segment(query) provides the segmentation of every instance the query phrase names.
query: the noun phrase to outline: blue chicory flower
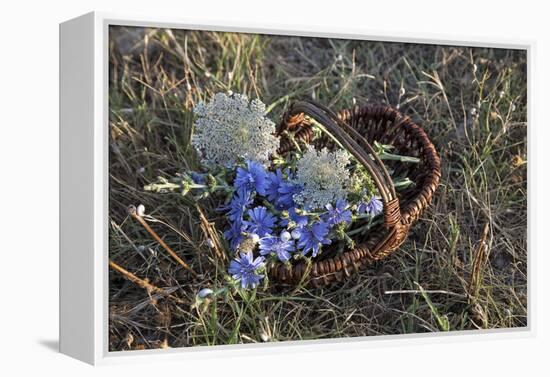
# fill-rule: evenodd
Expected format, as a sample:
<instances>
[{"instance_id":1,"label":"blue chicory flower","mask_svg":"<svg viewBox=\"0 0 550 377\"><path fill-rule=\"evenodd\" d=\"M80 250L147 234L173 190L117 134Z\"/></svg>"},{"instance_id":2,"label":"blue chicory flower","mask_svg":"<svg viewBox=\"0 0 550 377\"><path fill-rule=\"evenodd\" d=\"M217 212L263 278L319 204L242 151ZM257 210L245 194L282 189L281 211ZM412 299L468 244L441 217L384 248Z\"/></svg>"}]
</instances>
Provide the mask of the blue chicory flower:
<instances>
[{"instance_id":1,"label":"blue chicory flower","mask_svg":"<svg viewBox=\"0 0 550 377\"><path fill-rule=\"evenodd\" d=\"M236 250L241 243L244 239L243 233L243 224L241 219L238 219L230 223L230 228L224 232L224 236L229 243L232 250Z\"/></svg>"},{"instance_id":2,"label":"blue chicory flower","mask_svg":"<svg viewBox=\"0 0 550 377\"><path fill-rule=\"evenodd\" d=\"M236 191L230 203L225 209L228 210L227 217L232 221L242 220L244 213L248 207L252 204L252 201L250 192Z\"/></svg>"},{"instance_id":3,"label":"blue chicory flower","mask_svg":"<svg viewBox=\"0 0 550 377\"><path fill-rule=\"evenodd\" d=\"M235 259L231 261L228 271L234 279L240 282L243 289L255 288L265 276L257 273L257 270L261 269L264 265L265 258L261 256L255 259L253 257L253 253L250 251L240 253Z\"/></svg>"},{"instance_id":4,"label":"blue chicory flower","mask_svg":"<svg viewBox=\"0 0 550 377\"><path fill-rule=\"evenodd\" d=\"M269 172L267 178L267 182L265 193L268 199L271 203L275 203L279 200L279 195L278 191L279 187L284 181L284 177L283 177L281 169L278 169L274 172Z\"/></svg>"},{"instance_id":5,"label":"blue chicory flower","mask_svg":"<svg viewBox=\"0 0 550 377\"><path fill-rule=\"evenodd\" d=\"M383 209L383 204L379 197L372 197L368 203L362 202L358 205L357 212L360 213L366 213L371 216L375 216L381 213Z\"/></svg>"},{"instance_id":6,"label":"blue chicory flower","mask_svg":"<svg viewBox=\"0 0 550 377\"><path fill-rule=\"evenodd\" d=\"M300 238L301 236L301 230L300 228L296 228L291 231L291 238L295 239L296 240Z\"/></svg>"},{"instance_id":7,"label":"blue chicory flower","mask_svg":"<svg viewBox=\"0 0 550 377\"><path fill-rule=\"evenodd\" d=\"M248 210L247 212L249 219L248 221L243 221L243 223L246 227L246 231L258 235L259 237L263 237L271 233L272 230L275 225L276 221L275 217L268 212L266 208L262 206L259 206Z\"/></svg>"},{"instance_id":8,"label":"blue chicory flower","mask_svg":"<svg viewBox=\"0 0 550 377\"><path fill-rule=\"evenodd\" d=\"M253 161L247 161L247 168L238 167L234 184L235 187L238 191L243 193L255 191L261 195L265 195L268 182L267 177L267 173L264 168L260 163Z\"/></svg>"},{"instance_id":9,"label":"blue chicory flower","mask_svg":"<svg viewBox=\"0 0 550 377\"><path fill-rule=\"evenodd\" d=\"M304 215L299 215L294 207L293 207L288 210L288 218L282 218L279 222L279 224L283 227L287 227L291 221L295 224L297 228L305 227L308 223L308 217Z\"/></svg>"},{"instance_id":10,"label":"blue chicory flower","mask_svg":"<svg viewBox=\"0 0 550 377\"><path fill-rule=\"evenodd\" d=\"M325 221L331 226L344 222L349 224L352 220L352 214L350 210L345 208L348 208L348 203L342 199L338 199L335 208L330 204L325 205L328 212L324 216Z\"/></svg>"},{"instance_id":11,"label":"blue chicory flower","mask_svg":"<svg viewBox=\"0 0 550 377\"><path fill-rule=\"evenodd\" d=\"M287 168L286 172L289 176L288 179L285 179L281 170L277 168L276 172L268 173L268 183L266 189L266 193L268 200L272 203L279 209L287 209L294 206L294 194L301 192L302 187L292 182L292 179Z\"/></svg>"},{"instance_id":12,"label":"blue chicory flower","mask_svg":"<svg viewBox=\"0 0 550 377\"><path fill-rule=\"evenodd\" d=\"M285 181L280 184L278 189L279 197L277 202L280 207L286 209L293 207L295 204L294 199L294 195L298 193L302 190L301 186L290 181Z\"/></svg>"},{"instance_id":13,"label":"blue chicory flower","mask_svg":"<svg viewBox=\"0 0 550 377\"><path fill-rule=\"evenodd\" d=\"M214 293L215 292L211 289L208 288L204 288L200 290L197 295L198 297L203 299Z\"/></svg>"},{"instance_id":14,"label":"blue chicory flower","mask_svg":"<svg viewBox=\"0 0 550 377\"><path fill-rule=\"evenodd\" d=\"M331 239L326 238L329 232L329 225L322 221L314 223L310 226L302 227L300 237L298 243L298 248L302 250L302 255L307 255L311 250L313 258L318 255L321 245L331 244Z\"/></svg>"},{"instance_id":15,"label":"blue chicory flower","mask_svg":"<svg viewBox=\"0 0 550 377\"><path fill-rule=\"evenodd\" d=\"M259 245L260 250L260 254L265 255L272 253L276 254L280 261L285 262L289 260L291 256L291 252L295 251L294 241L289 238L291 237L283 237L282 233L280 237L269 236L261 239Z\"/></svg>"}]
</instances>

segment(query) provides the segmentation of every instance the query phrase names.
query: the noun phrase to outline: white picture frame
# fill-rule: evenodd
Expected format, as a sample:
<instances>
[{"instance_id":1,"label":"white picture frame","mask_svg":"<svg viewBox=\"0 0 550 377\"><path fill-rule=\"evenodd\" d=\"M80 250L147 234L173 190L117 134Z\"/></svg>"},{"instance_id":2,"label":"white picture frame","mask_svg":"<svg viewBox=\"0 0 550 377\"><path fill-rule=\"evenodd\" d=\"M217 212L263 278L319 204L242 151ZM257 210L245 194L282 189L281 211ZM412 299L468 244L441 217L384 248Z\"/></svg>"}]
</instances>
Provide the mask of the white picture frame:
<instances>
[{"instance_id":1,"label":"white picture frame","mask_svg":"<svg viewBox=\"0 0 550 377\"><path fill-rule=\"evenodd\" d=\"M297 27L278 25L267 25L196 22L166 18L148 18L93 12L60 24L60 352L91 364L109 364L153 357L166 359L187 357L204 358L215 356L225 357L237 353L292 353L296 346L306 350L344 349L348 347L379 347L390 342L429 342L468 341L481 334L491 338L526 337L533 336L535 323L533 306L534 256L529 249L528 282L529 288L528 311L528 326L524 328L462 332L369 337L312 341L298 341L252 345L181 348L164 350L109 352L107 344L108 331L108 196L108 30L110 25L119 25L242 32L305 36L349 38L370 40L520 49L526 50L528 58L528 88L531 88L531 63L535 45L533 41L500 40L496 41L479 38L442 39L436 36L411 32L405 34L377 32L366 33L362 30L324 30L320 27ZM528 117L532 114L529 101ZM532 131L528 127L528 141Z\"/></svg>"}]
</instances>

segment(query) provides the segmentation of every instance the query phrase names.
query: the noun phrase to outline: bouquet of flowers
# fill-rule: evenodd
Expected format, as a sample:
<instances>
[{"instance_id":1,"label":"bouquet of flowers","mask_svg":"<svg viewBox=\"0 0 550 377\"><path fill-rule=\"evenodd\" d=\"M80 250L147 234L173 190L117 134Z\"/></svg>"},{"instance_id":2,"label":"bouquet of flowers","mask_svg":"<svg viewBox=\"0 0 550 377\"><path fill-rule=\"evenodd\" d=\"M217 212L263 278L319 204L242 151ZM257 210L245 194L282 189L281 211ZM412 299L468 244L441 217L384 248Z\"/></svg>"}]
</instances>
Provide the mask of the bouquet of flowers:
<instances>
[{"instance_id":1,"label":"bouquet of flowers","mask_svg":"<svg viewBox=\"0 0 550 377\"><path fill-rule=\"evenodd\" d=\"M218 210L225 216L224 237L232 257L228 269L229 276L244 289L256 288L266 277L266 266L276 263L289 265L301 259L308 260L319 258L324 252L339 253L354 246L354 236L366 234L374 225L380 223L383 206L378 190L369 171L334 139L333 148L317 147L315 140L332 137L321 124L312 119L313 139L307 144L294 140L295 148L282 156L278 153L281 141L274 124L266 115L266 105L257 99L249 100L245 95L218 93L207 103L200 102L194 109L196 118L192 143L200 158L202 167L200 171L186 172L171 180L164 179L160 182L146 186L146 190L161 192L179 190L198 199L214 195L220 202ZM417 158L391 154L392 146L376 144L378 157L412 163L419 162ZM398 177L394 183L395 187L401 188L413 184L407 177Z\"/></svg>"}]
</instances>

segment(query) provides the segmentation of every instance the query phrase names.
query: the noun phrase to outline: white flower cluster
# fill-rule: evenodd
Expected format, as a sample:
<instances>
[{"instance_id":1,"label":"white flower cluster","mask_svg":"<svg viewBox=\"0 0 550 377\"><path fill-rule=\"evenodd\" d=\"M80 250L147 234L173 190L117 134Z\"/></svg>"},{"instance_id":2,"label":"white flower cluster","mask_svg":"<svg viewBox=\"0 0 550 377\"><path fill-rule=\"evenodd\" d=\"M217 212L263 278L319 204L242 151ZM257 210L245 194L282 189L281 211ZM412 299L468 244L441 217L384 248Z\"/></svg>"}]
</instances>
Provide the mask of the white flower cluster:
<instances>
[{"instance_id":1,"label":"white flower cluster","mask_svg":"<svg viewBox=\"0 0 550 377\"><path fill-rule=\"evenodd\" d=\"M305 207L313 210L323 208L329 203L334 203L339 199L346 199L347 193L347 188L350 182L350 175L347 166L350 162L350 157L349 153L343 150L337 150L331 153L325 148L319 151L312 146L308 146L308 149L297 163L296 182L303 187L302 191L294 195L294 200Z\"/></svg>"},{"instance_id":2,"label":"white flower cluster","mask_svg":"<svg viewBox=\"0 0 550 377\"><path fill-rule=\"evenodd\" d=\"M279 145L279 140L275 135L275 124L265 116L265 104L257 99L249 101L246 96L239 94L231 94L217 93L209 103L200 102L193 111L197 116L192 143L198 152L206 165L221 165L229 167L234 165L241 158L255 161L267 165L270 157L277 149Z\"/></svg>"}]
</instances>

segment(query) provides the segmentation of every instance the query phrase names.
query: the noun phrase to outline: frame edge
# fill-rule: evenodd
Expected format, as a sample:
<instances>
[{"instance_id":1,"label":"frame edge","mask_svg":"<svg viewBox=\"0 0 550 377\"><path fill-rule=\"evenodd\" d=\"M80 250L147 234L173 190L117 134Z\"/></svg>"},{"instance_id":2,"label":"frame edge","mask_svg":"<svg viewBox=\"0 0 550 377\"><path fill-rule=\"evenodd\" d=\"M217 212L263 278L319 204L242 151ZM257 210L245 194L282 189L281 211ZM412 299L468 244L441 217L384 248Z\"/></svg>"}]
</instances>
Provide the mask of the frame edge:
<instances>
[{"instance_id":1,"label":"frame edge","mask_svg":"<svg viewBox=\"0 0 550 377\"><path fill-rule=\"evenodd\" d=\"M93 254L95 243L93 230L94 208L94 156L93 152L94 142L94 13L89 13L60 24L59 29L59 175L59 297L59 352L90 364L95 364L94 345L94 271Z\"/></svg>"}]
</instances>

